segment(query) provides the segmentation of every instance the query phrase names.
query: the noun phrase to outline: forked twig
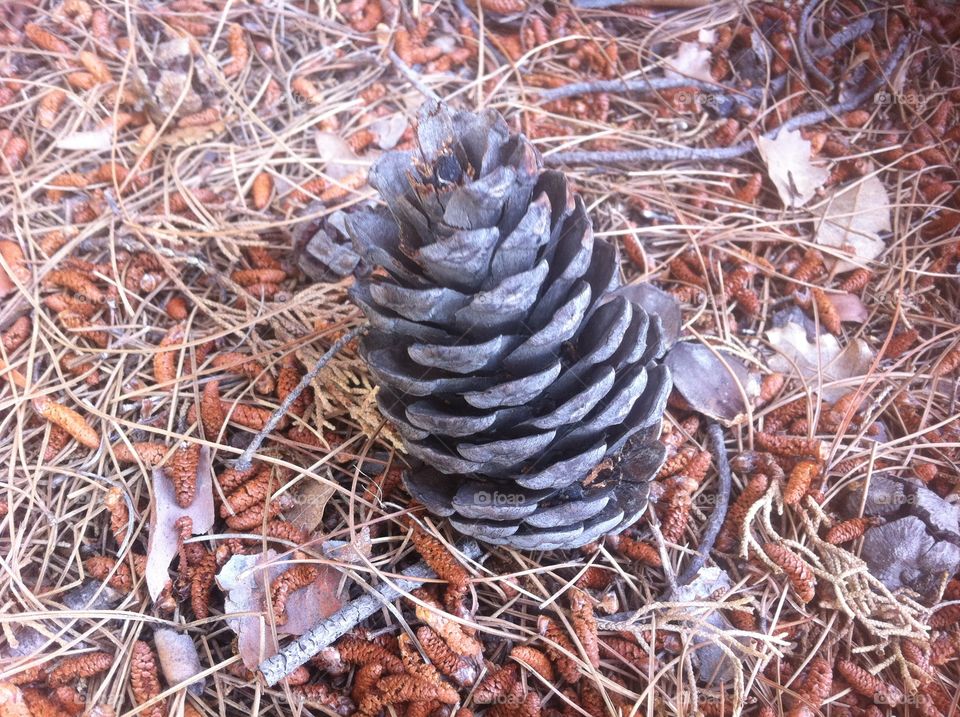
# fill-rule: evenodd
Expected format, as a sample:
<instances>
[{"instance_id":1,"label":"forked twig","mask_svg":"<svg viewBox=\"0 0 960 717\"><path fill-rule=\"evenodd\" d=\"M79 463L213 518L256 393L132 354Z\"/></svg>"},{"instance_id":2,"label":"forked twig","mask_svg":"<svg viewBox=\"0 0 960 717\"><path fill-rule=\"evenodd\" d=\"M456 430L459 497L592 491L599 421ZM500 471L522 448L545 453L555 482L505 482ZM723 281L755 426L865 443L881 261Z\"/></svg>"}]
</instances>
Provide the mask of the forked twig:
<instances>
[{"instance_id":1,"label":"forked twig","mask_svg":"<svg viewBox=\"0 0 960 717\"><path fill-rule=\"evenodd\" d=\"M273 431L292 406L297 399L316 377L319 373L346 344L367 331L369 325L365 324L352 329L334 343L330 348L317 362L310 371L303 376L298 384L284 399L263 427L254 437L234 465L237 470L243 471L249 468L255 454L269 434Z\"/></svg>"}]
</instances>

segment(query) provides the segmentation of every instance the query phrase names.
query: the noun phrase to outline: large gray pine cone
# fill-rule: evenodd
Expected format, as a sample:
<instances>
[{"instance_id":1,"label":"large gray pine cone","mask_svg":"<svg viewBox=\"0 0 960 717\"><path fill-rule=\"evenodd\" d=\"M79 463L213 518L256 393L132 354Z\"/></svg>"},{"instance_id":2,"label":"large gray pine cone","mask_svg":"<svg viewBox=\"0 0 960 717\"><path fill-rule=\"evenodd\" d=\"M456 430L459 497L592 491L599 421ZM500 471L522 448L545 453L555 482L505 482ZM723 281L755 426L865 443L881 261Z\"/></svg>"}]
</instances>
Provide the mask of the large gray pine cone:
<instances>
[{"instance_id":1,"label":"large gray pine cone","mask_svg":"<svg viewBox=\"0 0 960 717\"><path fill-rule=\"evenodd\" d=\"M419 150L387 152L373 167L369 181L380 193L387 207L357 211L347 219L347 230L364 265L352 294L371 322L361 349L380 388L379 407L397 427L416 463L404 478L409 492L435 514L448 517L456 529L484 541L524 549L571 548L621 530L636 519L646 506L649 481L664 459L657 437L672 379L661 361L667 348L660 320L614 292L620 282L616 247L595 238L581 197L572 194L563 173L543 170L540 155L523 135L511 135L503 118L495 111L451 113L444 105L429 104L421 110L417 134ZM630 438L630 460L604 480L583 483L604 457L619 452Z\"/></svg>"}]
</instances>

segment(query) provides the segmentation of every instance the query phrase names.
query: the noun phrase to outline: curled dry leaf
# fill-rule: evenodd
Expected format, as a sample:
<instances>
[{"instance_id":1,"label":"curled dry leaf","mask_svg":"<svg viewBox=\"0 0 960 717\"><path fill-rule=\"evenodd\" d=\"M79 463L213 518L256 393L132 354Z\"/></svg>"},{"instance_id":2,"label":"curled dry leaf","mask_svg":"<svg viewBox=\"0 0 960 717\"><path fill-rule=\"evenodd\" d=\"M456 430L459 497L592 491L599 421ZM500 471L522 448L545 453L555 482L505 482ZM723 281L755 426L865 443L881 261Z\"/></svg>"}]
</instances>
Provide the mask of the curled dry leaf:
<instances>
[{"instance_id":1,"label":"curled dry leaf","mask_svg":"<svg viewBox=\"0 0 960 717\"><path fill-rule=\"evenodd\" d=\"M203 445L200 449L197 474L195 498L186 509L177 504L176 490L163 469L155 468L153 472L153 498L151 502L146 573L146 581L151 598L157 600L168 580L168 565L178 553L180 532L176 525L179 518L188 517L192 520L192 531L194 535L205 534L214 524L213 474L209 447Z\"/></svg>"},{"instance_id":2,"label":"curled dry leaf","mask_svg":"<svg viewBox=\"0 0 960 717\"><path fill-rule=\"evenodd\" d=\"M840 273L854 270L878 256L886 247L879 234L891 230L891 205L886 189L876 175L871 175L838 189L834 194L810 211L817 219L814 239L816 243L837 249L841 253L851 256L851 260L836 260L828 255L823 258L828 265L835 265L835 270Z\"/></svg>"},{"instance_id":3,"label":"curled dry leaf","mask_svg":"<svg viewBox=\"0 0 960 717\"><path fill-rule=\"evenodd\" d=\"M822 334L810 340L805 327L791 320L784 325L767 330L767 338L779 353L770 358L769 365L772 370L791 375L797 372L824 400L832 402L844 395L849 389L842 386L831 387L824 384L854 377L863 376L873 362L874 352L864 340L857 338L842 349L837 338L829 334Z\"/></svg>"},{"instance_id":4,"label":"curled dry leaf","mask_svg":"<svg viewBox=\"0 0 960 717\"><path fill-rule=\"evenodd\" d=\"M702 344L694 342L680 342L671 349L667 356L666 361L674 381L674 387L694 409L727 425L736 425L747 418L748 408L760 394L760 380L758 374L747 369L739 359L721 352L722 360L713 350Z\"/></svg>"},{"instance_id":5,"label":"curled dry leaf","mask_svg":"<svg viewBox=\"0 0 960 717\"><path fill-rule=\"evenodd\" d=\"M159 629L154 632L154 642L159 660L162 673L167 684L171 686L187 686L188 691L197 696L201 695L204 689L205 679L196 679L203 670L197 649L192 639L189 635L170 629Z\"/></svg>"},{"instance_id":6,"label":"curled dry leaf","mask_svg":"<svg viewBox=\"0 0 960 717\"><path fill-rule=\"evenodd\" d=\"M824 168L815 166L811 163L811 144L809 140L803 139L799 130L784 130L779 132L774 140L762 136L757 139L758 150L767 167L768 174L786 207L801 207L813 197L817 189L823 186L829 176L829 172Z\"/></svg>"},{"instance_id":7,"label":"curled dry leaf","mask_svg":"<svg viewBox=\"0 0 960 717\"><path fill-rule=\"evenodd\" d=\"M665 60L664 76L668 77L682 78L689 78L712 83L711 67L712 53L699 42L680 42L676 52Z\"/></svg>"}]
</instances>

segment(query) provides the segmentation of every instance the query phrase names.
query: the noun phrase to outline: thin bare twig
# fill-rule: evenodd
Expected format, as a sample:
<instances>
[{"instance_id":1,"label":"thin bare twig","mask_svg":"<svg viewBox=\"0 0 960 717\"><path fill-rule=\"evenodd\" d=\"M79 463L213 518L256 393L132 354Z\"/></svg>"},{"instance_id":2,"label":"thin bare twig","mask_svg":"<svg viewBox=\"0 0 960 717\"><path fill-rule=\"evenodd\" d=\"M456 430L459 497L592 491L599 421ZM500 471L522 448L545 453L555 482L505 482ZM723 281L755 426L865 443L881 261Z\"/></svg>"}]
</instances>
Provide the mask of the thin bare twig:
<instances>
[{"instance_id":1,"label":"thin bare twig","mask_svg":"<svg viewBox=\"0 0 960 717\"><path fill-rule=\"evenodd\" d=\"M719 483L717 489L717 496L714 508L707 522L695 557L677 579L677 584L681 586L689 584L696 576L705 563L715 543L727 514L731 490L732 479L730 466L724 441L723 432L719 424L712 422L708 427L707 432L710 439L710 447L717 465Z\"/></svg>"},{"instance_id":2,"label":"thin bare twig","mask_svg":"<svg viewBox=\"0 0 960 717\"><path fill-rule=\"evenodd\" d=\"M241 471L249 469L255 454L265 440L273 431L292 406L297 399L316 377L319 373L346 344L366 332L369 326L364 324L351 330L335 342L330 348L302 378L298 384L284 399L263 427L253 438L234 465L236 469Z\"/></svg>"},{"instance_id":3,"label":"thin bare twig","mask_svg":"<svg viewBox=\"0 0 960 717\"><path fill-rule=\"evenodd\" d=\"M681 147L653 148L636 150L588 151L571 151L554 153L544 157L544 163L549 166L572 164L631 164L643 162L710 161L726 160L743 156L754 150L756 146L755 140L751 139L729 147L713 147L701 148ZM868 84L864 90L822 110L812 111L795 116L762 136L773 139L783 130L798 129L856 109L875 94L878 89L885 83L906 50L909 40L905 38L890 56L881 75Z\"/></svg>"},{"instance_id":4,"label":"thin bare twig","mask_svg":"<svg viewBox=\"0 0 960 717\"><path fill-rule=\"evenodd\" d=\"M258 667L268 686L273 686L326 647L387 604L391 603L420 585L425 580L437 576L424 562L419 562L401 573L406 579L397 580L371 592L347 604L286 646L277 654L263 661ZM470 538L456 544L456 550L468 559L477 560L483 552L479 544Z\"/></svg>"}]
</instances>

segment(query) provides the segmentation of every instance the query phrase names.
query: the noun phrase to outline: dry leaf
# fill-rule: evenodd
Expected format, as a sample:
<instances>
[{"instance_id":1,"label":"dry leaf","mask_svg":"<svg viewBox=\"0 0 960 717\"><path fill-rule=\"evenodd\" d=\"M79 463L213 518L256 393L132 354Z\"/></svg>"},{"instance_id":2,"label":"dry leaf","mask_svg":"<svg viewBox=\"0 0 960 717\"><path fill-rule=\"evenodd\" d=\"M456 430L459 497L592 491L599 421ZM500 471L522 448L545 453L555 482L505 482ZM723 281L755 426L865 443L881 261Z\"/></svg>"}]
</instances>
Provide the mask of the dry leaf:
<instances>
[{"instance_id":1,"label":"dry leaf","mask_svg":"<svg viewBox=\"0 0 960 717\"><path fill-rule=\"evenodd\" d=\"M356 564L362 563L370 558L372 554L372 545L370 529L369 525L364 525L353 537L351 541L330 540L323 542L321 549L325 557L335 561Z\"/></svg>"},{"instance_id":2,"label":"dry leaf","mask_svg":"<svg viewBox=\"0 0 960 717\"><path fill-rule=\"evenodd\" d=\"M386 150L392 149L400 140L408 125L406 118L401 113L397 113L375 120L369 127L370 131L373 132L376 138L376 143L379 148Z\"/></svg>"},{"instance_id":3,"label":"dry leaf","mask_svg":"<svg viewBox=\"0 0 960 717\"><path fill-rule=\"evenodd\" d=\"M177 555L179 531L176 526L177 520L184 516L191 517L194 535L204 534L214 525L213 475L209 448L202 445L198 465L196 495L189 508L182 508L177 504L174 486L161 467L153 470L153 498L150 508L150 519L146 569L146 581L151 598L157 600L169 578L168 569L171 560Z\"/></svg>"},{"instance_id":4,"label":"dry leaf","mask_svg":"<svg viewBox=\"0 0 960 717\"><path fill-rule=\"evenodd\" d=\"M336 489L336 485L328 469L324 472L329 480L319 480L308 476L298 483L293 497L295 504L295 509L286 512L287 519L298 527L309 533L316 529L322 519L326 504Z\"/></svg>"},{"instance_id":5,"label":"dry leaf","mask_svg":"<svg viewBox=\"0 0 960 717\"><path fill-rule=\"evenodd\" d=\"M343 575L337 569L327 565L320 565L318 578L311 584L292 593L286 603L286 612L287 620L283 626L278 627L278 631L283 634L301 635L315 626L320 620L333 614L343 606L340 587Z\"/></svg>"},{"instance_id":6,"label":"dry leaf","mask_svg":"<svg viewBox=\"0 0 960 717\"><path fill-rule=\"evenodd\" d=\"M891 230L891 210L889 197L881 181L874 174L842 187L826 200L810 211L819 218L814 237L816 243L835 248L854 257L860 261L836 260L826 255L825 260L836 264L835 270L840 273L850 271L862 266L869 260L876 258L886 247L878 233Z\"/></svg>"},{"instance_id":7,"label":"dry leaf","mask_svg":"<svg viewBox=\"0 0 960 717\"><path fill-rule=\"evenodd\" d=\"M709 82L713 81L710 70L711 60L711 52L703 47L700 42L680 42L676 53L665 59L665 65L664 76L673 78L684 77Z\"/></svg>"},{"instance_id":8,"label":"dry leaf","mask_svg":"<svg viewBox=\"0 0 960 717\"><path fill-rule=\"evenodd\" d=\"M759 374L748 370L739 359L721 351L722 359L712 350L701 343L685 341L674 346L667 355L666 362L673 378L674 387L695 410L711 418L719 420L726 425L733 425L745 419L748 414L744 396L751 405L759 394L760 388Z\"/></svg>"},{"instance_id":9,"label":"dry leaf","mask_svg":"<svg viewBox=\"0 0 960 717\"><path fill-rule=\"evenodd\" d=\"M356 172L362 165L346 140L336 134L328 132L320 132L315 137L317 152L320 159L326 163L323 173L334 179L342 179Z\"/></svg>"},{"instance_id":10,"label":"dry leaf","mask_svg":"<svg viewBox=\"0 0 960 717\"><path fill-rule=\"evenodd\" d=\"M79 131L68 134L58 139L55 143L56 148L68 150L74 150L95 151L108 149L112 146L113 132L111 128L104 129L85 131Z\"/></svg>"},{"instance_id":11,"label":"dry leaf","mask_svg":"<svg viewBox=\"0 0 960 717\"><path fill-rule=\"evenodd\" d=\"M828 170L811 164L811 142L802 138L799 130L787 130L779 132L775 140L760 136L757 141L759 151L767 167L768 174L786 207L801 207L813 197L817 189L823 186L829 175Z\"/></svg>"},{"instance_id":12,"label":"dry leaf","mask_svg":"<svg viewBox=\"0 0 960 717\"><path fill-rule=\"evenodd\" d=\"M270 594L267 582L271 582L289 567L279 560L277 552L270 550L256 555L235 555L227 562L216 576L217 584L225 594L224 614L228 616L227 624L237 635L239 653L246 667L255 670L260 661L278 651L273 630L268 626L265 608L265 595ZM301 635L311 629L322 619L336 612L344 604L339 596L341 573L333 567L320 565L318 578L311 584L290 594L286 604L286 623L277 626L276 635Z\"/></svg>"},{"instance_id":13,"label":"dry leaf","mask_svg":"<svg viewBox=\"0 0 960 717\"><path fill-rule=\"evenodd\" d=\"M873 362L874 353L863 339L855 340L842 349L836 338L830 334L821 334L812 341L808 339L805 327L790 320L783 326L767 330L767 338L778 352L768 361L771 370L791 375L798 370L801 376L826 401L835 401L849 391L849 386L822 387L826 384L853 377L863 376Z\"/></svg>"},{"instance_id":14,"label":"dry leaf","mask_svg":"<svg viewBox=\"0 0 960 717\"><path fill-rule=\"evenodd\" d=\"M31 712L27 706L21 691L17 686L7 682L0 682L0 717L31 717Z\"/></svg>"},{"instance_id":15,"label":"dry leaf","mask_svg":"<svg viewBox=\"0 0 960 717\"><path fill-rule=\"evenodd\" d=\"M196 646L190 636L171 629L159 629L154 632L154 642L162 671L167 684L171 686L187 686L187 690L196 696L200 696L204 692L205 679L195 679L203 671Z\"/></svg>"},{"instance_id":16,"label":"dry leaf","mask_svg":"<svg viewBox=\"0 0 960 717\"><path fill-rule=\"evenodd\" d=\"M839 319L844 322L866 322L870 314L858 295L846 293L834 294L826 294L827 299L837 312Z\"/></svg>"},{"instance_id":17,"label":"dry leaf","mask_svg":"<svg viewBox=\"0 0 960 717\"><path fill-rule=\"evenodd\" d=\"M267 583L282 570L276 561L277 552L270 550L265 553L250 555L235 555L225 564L215 578L219 587L225 594L224 609L228 626L236 633L238 642L237 651L247 669L255 670L260 661L277 652L278 648L273 631L268 628L263 610Z\"/></svg>"}]
</instances>

